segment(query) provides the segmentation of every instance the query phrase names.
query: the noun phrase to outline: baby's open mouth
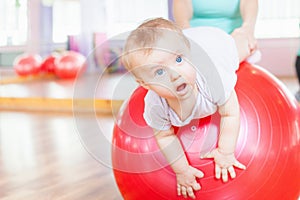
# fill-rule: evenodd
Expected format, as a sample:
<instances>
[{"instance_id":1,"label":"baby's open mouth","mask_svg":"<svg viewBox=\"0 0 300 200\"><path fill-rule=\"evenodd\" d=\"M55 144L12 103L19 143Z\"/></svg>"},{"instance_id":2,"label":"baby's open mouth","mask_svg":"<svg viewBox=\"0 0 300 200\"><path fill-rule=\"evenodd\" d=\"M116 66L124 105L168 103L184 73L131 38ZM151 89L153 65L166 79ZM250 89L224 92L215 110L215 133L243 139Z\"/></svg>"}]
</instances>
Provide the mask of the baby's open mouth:
<instances>
[{"instance_id":1,"label":"baby's open mouth","mask_svg":"<svg viewBox=\"0 0 300 200\"><path fill-rule=\"evenodd\" d=\"M181 84L181 85L177 87L177 92L179 92L185 89L187 84L185 83Z\"/></svg>"}]
</instances>

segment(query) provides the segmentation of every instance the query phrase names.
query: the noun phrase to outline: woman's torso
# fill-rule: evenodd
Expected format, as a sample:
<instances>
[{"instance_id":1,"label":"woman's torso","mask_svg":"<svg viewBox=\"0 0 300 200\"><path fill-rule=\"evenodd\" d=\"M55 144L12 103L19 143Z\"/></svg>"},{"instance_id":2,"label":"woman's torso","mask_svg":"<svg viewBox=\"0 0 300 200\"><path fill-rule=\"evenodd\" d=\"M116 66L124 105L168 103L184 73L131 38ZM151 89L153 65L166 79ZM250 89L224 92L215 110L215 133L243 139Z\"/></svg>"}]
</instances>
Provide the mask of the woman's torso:
<instances>
[{"instance_id":1,"label":"woman's torso","mask_svg":"<svg viewBox=\"0 0 300 200\"><path fill-rule=\"evenodd\" d=\"M240 13L240 0L192 0L193 8L193 16L190 22L191 27L202 26L212 26L217 27L222 29L228 33L231 33L235 28L240 27L242 23L242 19Z\"/></svg>"}]
</instances>

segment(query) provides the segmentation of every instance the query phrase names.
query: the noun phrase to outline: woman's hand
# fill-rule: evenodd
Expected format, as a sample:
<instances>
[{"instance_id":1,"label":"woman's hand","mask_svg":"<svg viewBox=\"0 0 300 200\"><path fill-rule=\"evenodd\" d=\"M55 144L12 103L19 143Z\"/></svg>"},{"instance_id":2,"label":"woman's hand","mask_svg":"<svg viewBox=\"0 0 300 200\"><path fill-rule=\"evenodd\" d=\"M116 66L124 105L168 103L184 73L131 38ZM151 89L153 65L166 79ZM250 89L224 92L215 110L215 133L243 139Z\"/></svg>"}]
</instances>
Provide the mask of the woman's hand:
<instances>
[{"instance_id":1,"label":"woman's hand","mask_svg":"<svg viewBox=\"0 0 300 200\"><path fill-rule=\"evenodd\" d=\"M254 36L254 31L250 26L246 25L242 25L241 27L235 29L231 34L233 36L241 35L247 40L249 51L250 54L248 56L253 54L253 52L257 50L257 41L255 37Z\"/></svg>"}]
</instances>

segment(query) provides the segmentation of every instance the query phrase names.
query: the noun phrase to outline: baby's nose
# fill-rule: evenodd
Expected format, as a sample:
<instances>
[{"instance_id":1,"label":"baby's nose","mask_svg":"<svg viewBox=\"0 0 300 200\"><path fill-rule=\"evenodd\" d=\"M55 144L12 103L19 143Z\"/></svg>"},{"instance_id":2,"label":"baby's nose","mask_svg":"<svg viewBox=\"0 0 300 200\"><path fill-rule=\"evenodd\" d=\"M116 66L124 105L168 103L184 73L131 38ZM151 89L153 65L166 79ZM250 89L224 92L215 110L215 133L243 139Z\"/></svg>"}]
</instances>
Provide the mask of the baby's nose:
<instances>
[{"instance_id":1,"label":"baby's nose","mask_svg":"<svg viewBox=\"0 0 300 200\"><path fill-rule=\"evenodd\" d=\"M180 73L175 70L171 68L169 68L169 72L171 81L175 81L181 76Z\"/></svg>"}]
</instances>

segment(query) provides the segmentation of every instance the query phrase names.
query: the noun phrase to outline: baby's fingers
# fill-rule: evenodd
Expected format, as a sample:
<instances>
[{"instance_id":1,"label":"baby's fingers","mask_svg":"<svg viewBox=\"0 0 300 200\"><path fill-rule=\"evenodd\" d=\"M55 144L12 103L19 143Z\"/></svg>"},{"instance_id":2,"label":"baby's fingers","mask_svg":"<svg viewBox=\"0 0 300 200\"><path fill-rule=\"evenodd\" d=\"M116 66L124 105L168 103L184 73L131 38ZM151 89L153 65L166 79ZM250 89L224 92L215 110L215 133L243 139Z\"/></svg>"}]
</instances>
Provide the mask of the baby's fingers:
<instances>
[{"instance_id":1,"label":"baby's fingers","mask_svg":"<svg viewBox=\"0 0 300 200\"><path fill-rule=\"evenodd\" d=\"M199 178L203 178L204 177L204 173L196 168L192 168L193 174L195 177Z\"/></svg>"},{"instance_id":2,"label":"baby's fingers","mask_svg":"<svg viewBox=\"0 0 300 200\"><path fill-rule=\"evenodd\" d=\"M222 178L223 182L227 182L228 180L228 170L226 168L222 168L221 170Z\"/></svg>"},{"instance_id":3,"label":"baby's fingers","mask_svg":"<svg viewBox=\"0 0 300 200\"><path fill-rule=\"evenodd\" d=\"M177 195L180 196L181 194L181 185L179 184L177 184Z\"/></svg>"},{"instance_id":4,"label":"baby's fingers","mask_svg":"<svg viewBox=\"0 0 300 200\"><path fill-rule=\"evenodd\" d=\"M187 190L185 186L181 186L181 194L185 197L183 198L187 198Z\"/></svg>"},{"instance_id":5,"label":"baby's fingers","mask_svg":"<svg viewBox=\"0 0 300 200\"><path fill-rule=\"evenodd\" d=\"M228 169L228 171L230 175L230 176L233 180L236 176L235 170L234 170L233 166L230 166Z\"/></svg>"},{"instance_id":6,"label":"baby's fingers","mask_svg":"<svg viewBox=\"0 0 300 200\"><path fill-rule=\"evenodd\" d=\"M195 195L192 187L190 187L182 186L178 184L177 187L177 195L179 196L183 195L184 198L191 197L189 198L195 199Z\"/></svg>"},{"instance_id":7,"label":"baby's fingers","mask_svg":"<svg viewBox=\"0 0 300 200\"><path fill-rule=\"evenodd\" d=\"M245 170L246 168L246 166L241 163L240 162L236 160L234 164L234 166L238 168L243 169Z\"/></svg>"},{"instance_id":8,"label":"baby's fingers","mask_svg":"<svg viewBox=\"0 0 300 200\"><path fill-rule=\"evenodd\" d=\"M221 175L221 170L220 166L216 164L215 167L215 175L217 179L220 179Z\"/></svg>"},{"instance_id":9,"label":"baby's fingers","mask_svg":"<svg viewBox=\"0 0 300 200\"><path fill-rule=\"evenodd\" d=\"M201 189L201 188L200 184L196 181L192 184L192 188L196 191Z\"/></svg>"},{"instance_id":10,"label":"baby's fingers","mask_svg":"<svg viewBox=\"0 0 300 200\"><path fill-rule=\"evenodd\" d=\"M192 187L187 187L187 193L190 198L195 199L194 191L193 191Z\"/></svg>"}]
</instances>

